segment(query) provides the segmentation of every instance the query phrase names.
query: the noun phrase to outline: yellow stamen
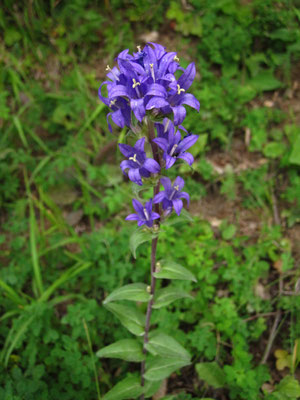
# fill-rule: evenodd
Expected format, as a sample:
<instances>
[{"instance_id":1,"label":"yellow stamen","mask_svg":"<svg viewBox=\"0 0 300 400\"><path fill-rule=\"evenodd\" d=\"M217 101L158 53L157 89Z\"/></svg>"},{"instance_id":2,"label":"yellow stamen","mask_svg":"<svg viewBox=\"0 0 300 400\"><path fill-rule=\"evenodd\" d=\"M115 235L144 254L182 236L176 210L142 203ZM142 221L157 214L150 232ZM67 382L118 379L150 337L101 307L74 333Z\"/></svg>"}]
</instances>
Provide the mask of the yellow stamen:
<instances>
[{"instance_id":1,"label":"yellow stamen","mask_svg":"<svg viewBox=\"0 0 300 400\"><path fill-rule=\"evenodd\" d=\"M179 59L176 54L173 59L173 61L175 61L179 62Z\"/></svg>"},{"instance_id":2,"label":"yellow stamen","mask_svg":"<svg viewBox=\"0 0 300 400\"><path fill-rule=\"evenodd\" d=\"M154 67L153 63L148 65L150 65L151 73L151 75L153 79L154 83L155 81L155 77L154 70L153 65Z\"/></svg>"},{"instance_id":3,"label":"yellow stamen","mask_svg":"<svg viewBox=\"0 0 300 400\"><path fill-rule=\"evenodd\" d=\"M114 104L115 106L115 104L117 100L118 99L115 99L111 101L109 105L109 107L112 107Z\"/></svg>"},{"instance_id":4,"label":"yellow stamen","mask_svg":"<svg viewBox=\"0 0 300 400\"><path fill-rule=\"evenodd\" d=\"M178 84L177 85L177 93L179 96L181 92L185 92L185 89L179 87L181 86Z\"/></svg>"},{"instance_id":5,"label":"yellow stamen","mask_svg":"<svg viewBox=\"0 0 300 400\"><path fill-rule=\"evenodd\" d=\"M136 156L137 156L135 153L133 157L129 157L129 160L131 160L135 162L137 162Z\"/></svg>"},{"instance_id":6,"label":"yellow stamen","mask_svg":"<svg viewBox=\"0 0 300 400\"><path fill-rule=\"evenodd\" d=\"M175 186L174 185L174 189L177 191L179 191L179 185Z\"/></svg>"},{"instance_id":7,"label":"yellow stamen","mask_svg":"<svg viewBox=\"0 0 300 400\"><path fill-rule=\"evenodd\" d=\"M107 65L106 70L107 71L111 71L111 69L109 65Z\"/></svg>"},{"instance_id":8,"label":"yellow stamen","mask_svg":"<svg viewBox=\"0 0 300 400\"><path fill-rule=\"evenodd\" d=\"M136 88L136 86L140 85L140 82L137 82L133 77L133 83L132 88Z\"/></svg>"},{"instance_id":9,"label":"yellow stamen","mask_svg":"<svg viewBox=\"0 0 300 400\"><path fill-rule=\"evenodd\" d=\"M141 52L141 46L137 46L138 52Z\"/></svg>"}]
</instances>

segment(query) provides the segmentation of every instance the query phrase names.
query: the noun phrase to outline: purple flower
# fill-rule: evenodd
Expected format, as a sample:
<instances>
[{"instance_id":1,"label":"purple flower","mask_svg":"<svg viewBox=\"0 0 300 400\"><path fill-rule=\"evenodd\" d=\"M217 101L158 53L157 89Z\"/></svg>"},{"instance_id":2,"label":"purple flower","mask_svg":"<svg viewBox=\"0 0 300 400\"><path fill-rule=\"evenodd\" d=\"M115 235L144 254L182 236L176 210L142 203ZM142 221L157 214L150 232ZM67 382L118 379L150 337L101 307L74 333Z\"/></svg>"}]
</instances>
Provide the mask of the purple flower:
<instances>
[{"instance_id":1,"label":"purple flower","mask_svg":"<svg viewBox=\"0 0 300 400\"><path fill-rule=\"evenodd\" d=\"M184 181L181 177L177 176L175 180L173 186L170 179L166 177L161 177L160 181L164 187L165 190L160 192L154 197L153 201L155 204L162 202L162 206L163 210L165 210L167 214L171 213L173 206L178 216L179 216L183 205L181 198L185 198L189 207L189 194L185 192L180 192L184 186Z\"/></svg>"},{"instance_id":2,"label":"purple flower","mask_svg":"<svg viewBox=\"0 0 300 400\"><path fill-rule=\"evenodd\" d=\"M164 151L163 157L166 162L166 169L169 169L175 162L179 158L184 160L191 166L194 160L193 155L185 151L190 147L198 140L198 135L191 134L186 136L182 140L179 129L174 136L171 129L168 133L168 138L163 137L159 137L152 140Z\"/></svg>"},{"instance_id":3,"label":"purple flower","mask_svg":"<svg viewBox=\"0 0 300 400\"><path fill-rule=\"evenodd\" d=\"M195 76L195 66L192 62L185 70L178 65L179 60L175 52L166 52L164 47L158 44L150 43L145 46L142 51L138 45L138 51L131 56L128 50L124 50L118 55L117 60L118 65L112 69L108 66L108 79L99 87L99 99L112 109L107 118L111 117L114 122L120 127L131 126L131 111L133 112L137 120L141 122L145 116L147 110L156 110L155 113L165 114L174 113L174 121L175 125L181 124L185 117L186 112L183 103L199 110L200 105L193 95L186 93L186 91L190 86ZM184 71L178 80L175 79L174 73L179 69ZM102 96L102 88L104 84L107 87L108 97ZM111 127L108 121L110 131Z\"/></svg>"},{"instance_id":4,"label":"purple flower","mask_svg":"<svg viewBox=\"0 0 300 400\"><path fill-rule=\"evenodd\" d=\"M134 147L124 144L119 144L120 150L124 156L129 159L122 161L120 165L122 171L126 176L126 169L128 169L128 176L130 180L137 184L141 186L142 182L141 177L150 177L151 173L158 173L160 170L160 166L155 160L150 158L146 158L146 154L144 150L145 136L137 141Z\"/></svg>"},{"instance_id":5,"label":"purple flower","mask_svg":"<svg viewBox=\"0 0 300 400\"><path fill-rule=\"evenodd\" d=\"M145 224L149 227L153 227L153 220L160 218L160 215L157 213L152 211L152 199L145 203L144 207L138 200L134 199L132 201L133 206L136 211L136 213L131 214L126 217L126 220L134 220L138 221L138 226L141 226Z\"/></svg>"}]
</instances>

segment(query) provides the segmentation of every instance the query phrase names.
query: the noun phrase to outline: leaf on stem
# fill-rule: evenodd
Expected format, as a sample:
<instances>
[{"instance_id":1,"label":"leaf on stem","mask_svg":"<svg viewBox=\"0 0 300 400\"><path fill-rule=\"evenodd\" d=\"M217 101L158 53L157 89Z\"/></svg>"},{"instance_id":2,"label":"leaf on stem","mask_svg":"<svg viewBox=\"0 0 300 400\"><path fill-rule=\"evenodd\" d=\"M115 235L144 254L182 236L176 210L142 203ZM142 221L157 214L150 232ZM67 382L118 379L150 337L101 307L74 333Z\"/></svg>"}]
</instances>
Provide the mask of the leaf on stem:
<instances>
[{"instance_id":1,"label":"leaf on stem","mask_svg":"<svg viewBox=\"0 0 300 400\"><path fill-rule=\"evenodd\" d=\"M173 338L163 333L155 333L150 336L149 342L146 345L146 349L154 356L158 355L161 357L169 358L173 358L185 360L189 362L191 357L191 356L187 350Z\"/></svg>"},{"instance_id":2,"label":"leaf on stem","mask_svg":"<svg viewBox=\"0 0 300 400\"><path fill-rule=\"evenodd\" d=\"M127 361L135 362L139 362L143 361L145 357L142 350L142 345L137 340L133 339L123 339L103 348L96 353L97 357L106 358L118 358Z\"/></svg>"},{"instance_id":3,"label":"leaf on stem","mask_svg":"<svg viewBox=\"0 0 300 400\"><path fill-rule=\"evenodd\" d=\"M154 381L161 380L168 377L172 372L185 366L190 364L190 361L181 359L171 358L165 358L157 357L149 361L146 365L146 372L143 377L147 380Z\"/></svg>"},{"instance_id":4,"label":"leaf on stem","mask_svg":"<svg viewBox=\"0 0 300 400\"><path fill-rule=\"evenodd\" d=\"M150 241L158 235L154 234L150 231L148 231L144 228L139 228L132 233L129 240L129 246L134 258L136 258L136 251L139 246L143 243L147 241Z\"/></svg>"},{"instance_id":5,"label":"leaf on stem","mask_svg":"<svg viewBox=\"0 0 300 400\"><path fill-rule=\"evenodd\" d=\"M174 301L181 298L187 298L194 299L191 295L186 292L176 289L178 288L166 287L167 288L160 289L157 294L157 296L154 302L153 306L154 310L168 305Z\"/></svg>"},{"instance_id":6,"label":"leaf on stem","mask_svg":"<svg viewBox=\"0 0 300 400\"><path fill-rule=\"evenodd\" d=\"M135 399L141 395L143 391L143 389L141 385L140 378L136 377L128 377L116 384L110 391L106 393L102 400L116 400Z\"/></svg>"},{"instance_id":7,"label":"leaf on stem","mask_svg":"<svg viewBox=\"0 0 300 400\"><path fill-rule=\"evenodd\" d=\"M141 313L138 309L131 307L113 303L111 303L104 306L115 315L120 321L123 326L135 335L139 336L143 336L144 334L145 319L145 315Z\"/></svg>"},{"instance_id":8,"label":"leaf on stem","mask_svg":"<svg viewBox=\"0 0 300 400\"><path fill-rule=\"evenodd\" d=\"M156 267L156 271L154 274L155 277L161 279L169 279L190 280L196 282L197 282L197 280L195 276L189 270L174 262L169 260L161 260Z\"/></svg>"},{"instance_id":9,"label":"leaf on stem","mask_svg":"<svg viewBox=\"0 0 300 400\"><path fill-rule=\"evenodd\" d=\"M150 299L151 295L147 291L147 285L142 283L132 283L134 284L129 284L115 290L110 294L108 296L103 302L103 304L106 304L112 301L123 300L128 300L144 302L148 302Z\"/></svg>"}]
</instances>

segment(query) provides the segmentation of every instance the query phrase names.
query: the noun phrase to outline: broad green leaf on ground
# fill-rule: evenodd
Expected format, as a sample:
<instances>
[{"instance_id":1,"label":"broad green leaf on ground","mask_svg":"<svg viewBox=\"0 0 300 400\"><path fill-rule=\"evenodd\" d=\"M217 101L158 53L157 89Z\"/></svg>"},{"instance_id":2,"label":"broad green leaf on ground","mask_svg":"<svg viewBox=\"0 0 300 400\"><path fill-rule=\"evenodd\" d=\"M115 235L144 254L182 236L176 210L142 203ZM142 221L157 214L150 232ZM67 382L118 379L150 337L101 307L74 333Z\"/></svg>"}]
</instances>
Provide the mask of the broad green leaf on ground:
<instances>
[{"instance_id":1,"label":"broad green leaf on ground","mask_svg":"<svg viewBox=\"0 0 300 400\"><path fill-rule=\"evenodd\" d=\"M250 85L251 85L258 91L269 91L277 89L283 86L282 82L280 81L274 76L273 71L269 70L262 70L254 77L249 81Z\"/></svg>"},{"instance_id":2,"label":"broad green leaf on ground","mask_svg":"<svg viewBox=\"0 0 300 400\"><path fill-rule=\"evenodd\" d=\"M145 316L136 308L113 303L111 303L104 306L115 315L120 321L122 325L135 335L140 336L144 336Z\"/></svg>"},{"instance_id":3,"label":"broad green leaf on ground","mask_svg":"<svg viewBox=\"0 0 300 400\"><path fill-rule=\"evenodd\" d=\"M286 145L285 147L284 143L272 141L266 144L263 150L264 155L269 158L277 158L282 156L286 150Z\"/></svg>"},{"instance_id":4,"label":"broad green leaf on ground","mask_svg":"<svg viewBox=\"0 0 300 400\"><path fill-rule=\"evenodd\" d=\"M104 301L103 304L106 304L112 301L123 300L129 300L136 301L145 302L149 301L151 296L147 291L147 285L142 283L132 283L134 284L129 284L115 290L110 294L108 296Z\"/></svg>"},{"instance_id":5,"label":"broad green leaf on ground","mask_svg":"<svg viewBox=\"0 0 300 400\"><path fill-rule=\"evenodd\" d=\"M127 361L136 362L140 362L144 359L144 355L142 349L142 344L137 341L138 340L132 339L123 339L103 348L96 353L97 356L101 358L118 358Z\"/></svg>"},{"instance_id":6,"label":"broad green leaf on ground","mask_svg":"<svg viewBox=\"0 0 300 400\"><path fill-rule=\"evenodd\" d=\"M292 151L290 156L289 158L289 162L293 164L300 165L300 133L299 131L299 135L296 139L293 145Z\"/></svg>"},{"instance_id":7,"label":"broad green leaf on ground","mask_svg":"<svg viewBox=\"0 0 300 400\"><path fill-rule=\"evenodd\" d=\"M141 382L139 377L128 377L123 380L115 385L113 388L102 397L102 400L116 400L135 399L139 397L142 393L143 389L141 385Z\"/></svg>"},{"instance_id":8,"label":"broad green leaf on ground","mask_svg":"<svg viewBox=\"0 0 300 400\"><path fill-rule=\"evenodd\" d=\"M144 375L146 380L154 381L161 380L168 377L173 372L185 366L190 364L190 360L186 360L171 358L163 358L157 357L146 363L146 371Z\"/></svg>"},{"instance_id":9,"label":"broad green leaf on ground","mask_svg":"<svg viewBox=\"0 0 300 400\"><path fill-rule=\"evenodd\" d=\"M220 388L224 387L225 383L225 375L223 371L220 367L216 362L203 362L205 363L200 363L196 364L196 370L200 379L204 381L209 385L215 388Z\"/></svg>"},{"instance_id":10,"label":"broad green leaf on ground","mask_svg":"<svg viewBox=\"0 0 300 400\"><path fill-rule=\"evenodd\" d=\"M191 357L188 351L173 338L163 333L156 333L151 335L149 341L146 345L146 349L152 354L156 356L157 355L167 358L174 358L189 361Z\"/></svg>"},{"instance_id":11,"label":"broad green leaf on ground","mask_svg":"<svg viewBox=\"0 0 300 400\"><path fill-rule=\"evenodd\" d=\"M184 298L188 298L193 299L193 297L189 294L176 288L170 287L165 287L167 288L160 289L158 292L153 305L153 308L156 309L169 305L169 304L178 299Z\"/></svg>"},{"instance_id":12,"label":"broad green leaf on ground","mask_svg":"<svg viewBox=\"0 0 300 400\"><path fill-rule=\"evenodd\" d=\"M162 381L158 380L160 381L146 381L145 383L144 390L145 398L148 398L153 396L159 390L162 383Z\"/></svg>"},{"instance_id":13,"label":"broad green leaf on ground","mask_svg":"<svg viewBox=\"0 0 300 400\"><path fill-rule=\"evenodd\" d=\"M174 262L169 260L161 260L159 263L159 267L156 268L157 273L156 271L154 274L155 277L161 279L169 279L190 280L196 282L198 282L196 278L189 270Z\"/></svg>"},{"instance_id":14,"label":"broad green leaf on ground","mask_svg":"<svg viewBox=\"0 0 300 400\"><path fill-rule=\"evenodd\" d=\"M148 231L144 228L139 228L133 232L130 237L129 242L130 251L132 252L134 258L136 258L136 251L139 246L143 243L147 241L151 241L155 236L152 232Z\"/></svg>"}]
</instances>

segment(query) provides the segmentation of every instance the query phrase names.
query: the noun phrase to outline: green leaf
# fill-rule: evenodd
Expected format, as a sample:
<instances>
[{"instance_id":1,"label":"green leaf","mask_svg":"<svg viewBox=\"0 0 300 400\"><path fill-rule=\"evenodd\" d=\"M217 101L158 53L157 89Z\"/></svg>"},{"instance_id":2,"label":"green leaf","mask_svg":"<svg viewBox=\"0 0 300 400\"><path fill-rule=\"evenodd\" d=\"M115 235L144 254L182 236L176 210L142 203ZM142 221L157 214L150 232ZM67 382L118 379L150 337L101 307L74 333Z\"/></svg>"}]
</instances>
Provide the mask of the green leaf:
<instances>
[{"instance_id":1,"label":"green leaf","mask_svg":"<svg viewBox=\"0 0 300 400\"><path fill-rule=\"evenodd\" d=\"M224 387L225 383L225 374L223 371L216 362L203 362L205 363L200 363L196 364L196 370L200 379L203 380L209 385L215 388L220 388Z\"/></svg>"},{"instance_id":2,"label":"green leaf","mask_svg":"<svg viewBox=\"0 0 300 400\"><path fill-rule=\"evenodd\" d=\"M154 274L155 277L161 279L169 279L190 280L196 282L198 281L195 277L189 270L174 262L169 260L161 260L158 264L156 268L157 273L156 271Z\"/></svg>"},{"instance_id":3,"label":"green leaf","mask_svg":"<svg viewBox=\"0 0 300 400\"><path fill-rule=\"evenodd\" d=\"M145 316L138 309L131 307L113 303L111 304L106 304L105 307L115 315L120 321L123 326L135 335L140 336L144 336Z\"/></svg>"},{"instance_id":4,"label":"green leaf","mask_svg":"<svg viewBox=\"0 0 300 400\"><path fill-rule=\"evenodd\" d=\"M126 361L139 362L143 361L145 357L142 350L142 346L137 340L133 339L123 339L103 348L96 353L97 357L104 358L118 358Z\"/></svg>"},{"instance_id":5,"label":"green leaf","mask_svg":"<svg viewBox=\"0 0 300 400\"><path fill-rule=\"evenodd\" d=\"M264 155L269 158L277 158L283 155L286 150L284 143L281 143L273 141L268 143L267 143L263 150Z\"/></svg>"},{"instance_id":6,"label":"green leaf","mask_svg":"<svg viewBox=\"0 0 300 400\"><path fill-rule=\"evenodd\" d=\"M141 395L143 391L143 389L141 385L140 378L136 377L128 377L123 380L117 384L108 392L102 398L102 400L118 400L131 399L135 399Z\"/></svg>"},{"instance_id":7,"label":"green leaf","mask_svg":"<svg viewBox=\"0 0 300 400\"><path fill-rule=\"evenodd\" d=\"M294 377L290 376L285 376L281 381L276 387L276 391L275 392L276 394L285 395L284 399L289 399L293 400L296 399L300 397L300 385L298 381Z\"/></svg>"},{"instance_id":8,"label":"green leaf","mask_svg":"<svg viewBox=\"0 0 300 400\"><path fill-rule=\"evenodd\" d=\"M156 333L150 337L149 341L146 345L146 349L154 356L158 355L162 357L169 358L174 358L189 361L191 357L188 351L184 349L184 347L179 344L174 338L163 333Z\"/></svg>"},{"instance_id":9,"label":"green leaf","mask_svg":"<svg viewBox=\"0 0 300 400\"><path fill-rule=\"evenodd\" d=\"M145 383L144 390L145 398L147 398L151 397L159 390L162 383L163 382L159 380L157 381L146 381Z\"/></svg>"},{"instance_id":10,"label":"green leaf","mask_svg":"<svg viewBox=\"0 0 300 400\"><path fill-rule=\"evenodd\" d=\"M233 238L235 234L237 229L235 225L231 224L227 225L226 223L222 228L222 238L225 240L229 240Z\"/></svg>"},{"instance_id":11,"label":"green leaf","mask_svg":"<svg viewBox=\"0 0 300 400\"><path fill-rule=\"evenodd\" d=\"M151 297L150 293L147 292L147 285L142 283L132 283L134 284L129 284L115 290L104 300L103 304L106 304L112 301L121 300L130 300L134 301L147 302L149 301Z\"/></svg>"},{"instance_id":12,"label":"green leaf","mask_svg":"<svg viewBox=\"0 0 300 400\"><path fill-rule=\"evenodd\" d=\"M165 287L167 288L160 289L157 294L157 296L154 301L153 308L156 309L163 307L168 305L174 301L181 298L188 298L193 299L193 297L189 294L183 291L179 290L177 289L179 288Z\"/></svg>"},{"instance_id":13,"label":"green leaf","mask_svg":"<svg viewBox=\"0 0 300 400\"><path fill-rule=\"evenodd\" d=\"M186 360L179 359L173 358L163 358L157 357L146 363L146 372L144 376L146 380L154 381L161 380L168 377L172 372L185 366L190 364L190 361Z\"/></svg>"},{"instance_id":14,"label":"green leaf","mask_svg":"<svg viewBox=\"0 0 300 400\"><path fill-rule=\"evenodd\" d=\"M295 141L293 145L293 148L291 154L289 158L289 162L293 164L300 165L300 132L299 134Z\"/></svg>"},{"instance_id":15,"label":"green leaf","mask_svg":"<svg viewBox=\"0 0 300 400\"><path fill-rule=\"evenodd\" d=\"M130 237L129 242L130 251L132 252L134 258L136 258L136 251L139 246L143 243L151 240L157 236L158 235L154 234L150 231L145 230L145 228L140 228L136 230L135 230Z\"/></svg>"},{"instance_id":16,"label":"green leaf","mask_svg":"<svg viewBox=\"0 0 300 400\"><path fill-rule=\"evenodd\" d=\"M269 91L277 89L283 86L282 82L275 78L272 71L270 70L261 70L256 76L252 78L249 82L256 90L261 92L264 91Z\"/></svg>"}]
</instances>

